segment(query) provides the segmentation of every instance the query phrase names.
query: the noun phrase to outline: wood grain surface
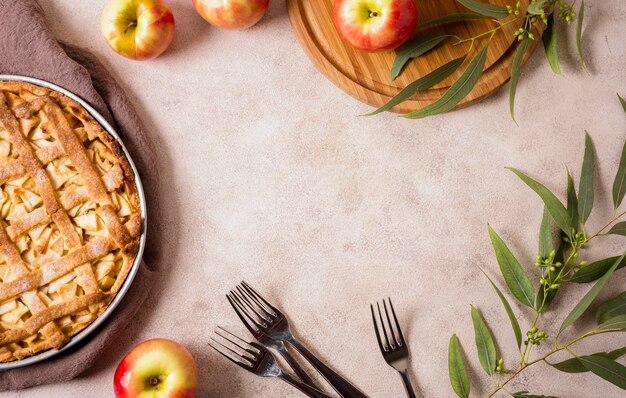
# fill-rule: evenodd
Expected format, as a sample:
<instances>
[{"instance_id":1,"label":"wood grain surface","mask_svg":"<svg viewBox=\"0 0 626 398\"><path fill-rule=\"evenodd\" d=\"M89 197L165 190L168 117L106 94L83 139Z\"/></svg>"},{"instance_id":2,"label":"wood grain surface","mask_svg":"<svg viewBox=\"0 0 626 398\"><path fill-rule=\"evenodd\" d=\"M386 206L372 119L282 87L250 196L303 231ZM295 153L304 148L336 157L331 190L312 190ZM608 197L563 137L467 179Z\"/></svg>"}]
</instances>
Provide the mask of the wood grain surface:
<instances>
[{"instance_id":1,"label":"wood grain surface","mask_svg":"<svg viewBox=\"0 0 626 398\"><path fill-rule=\"evenodd\" d=\"M333 0L287 0L288 13L295 33L306 52L318 69L340 88L361 101L375 107L381 106L408 84L447 62L464 55L469 50L467 62L487 43L487 36L479 39L471 46L469 42L455 45L455 39L449 39L421 57L410 61L397 79L391 81L390 70L395 58L395 52L367 53L354 48L342 40L334 25L332 15ZM457 108L467 105L494 92L510 78L511 64L518 45L513 33L523 24L521 18L496 32L489 46L484 73L470 94L458 104ZM437 26L422 30L418 34L442 33L463 38L473 37L496 27L496 23L487 18ZM409 112L423 107L439 98L447 89L465 70L464 64L455 73L431 89L420 92L391 110L398 112ZM450 14L469 11L453 0L420 0L418 4L418 24ZM511 0L488 0L493 4L503 6L516 4ZM534 40L524 58L525 63L539 40ZM522 9L526 8L530 0L522 0ZM535 36L539 39L540 33L535 27Z\"/></svg>"}]
</instances>

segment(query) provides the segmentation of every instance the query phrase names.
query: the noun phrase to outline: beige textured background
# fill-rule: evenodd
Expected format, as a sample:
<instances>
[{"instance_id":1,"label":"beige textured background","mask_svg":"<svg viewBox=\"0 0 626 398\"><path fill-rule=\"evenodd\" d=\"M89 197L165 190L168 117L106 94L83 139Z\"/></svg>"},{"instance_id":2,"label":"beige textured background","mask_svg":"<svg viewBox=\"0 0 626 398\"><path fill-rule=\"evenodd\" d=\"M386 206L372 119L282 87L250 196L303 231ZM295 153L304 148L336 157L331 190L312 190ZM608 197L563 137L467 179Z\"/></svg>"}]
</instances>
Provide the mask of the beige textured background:
<instances>
[{"instance_id":1,"label":"beige textured background","mask_svg":"<svg viewBox=\"0 0 626 398\"><path fill-rule=\"evenodd\" d=\"M283 1L275 0L262 23L244 32L229 32L210 27L195 12L189 0L170 1L178 26L172 47L159 59L141 63L118 57L106 45L98 30L102 1L47 0L42 2L57 37L91 49L116 74L151 131L158 148L164 181L162 197L169 236L162 278L155 286L142 314L98 365L76 381L2 395L20 397L111 397L113 371L125 352L144 339L166 336L187 345L197 358L201 378L199 397L297 397L298 393L279 381L255 378L221 359L205 344L216 323L243 332L223 294L244 277L287 311L299 336L372 397L400 397L403 393L399 377L382 361L370 323L368 303L390 294L394 300L412 350L411 375L425 397L452 397L447 375L447 346L450 333L458 333L475 374L481 373L475 354L468 304L480 306L510 364L515 358L514 339L496 295L476 267L481 266L497 277L497 267L485 229L489 221L526 264L533 260L541 208L539 198L503 167L516 166L545 182L552 190L564 191L566 165L577 179L583 150L583 128L593 133L599 162L597 180L600 191L589 224L592 231L611 216L610 189L626 130L626 120L614 92L626 93L626 3L620 0L587 2L585 51L592 73L587 75L576 66L572 27L560 41L565 77L555 77L538 51L525 68L518 92L518 127L509 119L507 89L470 108L422 121L408 121L389 114L371 118L358 118L369 108L341 92L314 69L292 34ZM570 397L619 397L624 392L591 375L564 375L541 364L526 372L512 389ZM582 343L576 351L588 353L623 345L624 335ZM624 240L609 239L590 248L590 258L615 254L623 250ZM582 293L582 288L561 292L557 305L567 311ZM603 297L625 289L626 270L615 275ZM474 381L473 394L482 397L488 388L482 375ZM549 328L558 326L561 316L549 312L543 324ZM513 305L524 326L530 314Z\"/></svg>"}]
</instances>

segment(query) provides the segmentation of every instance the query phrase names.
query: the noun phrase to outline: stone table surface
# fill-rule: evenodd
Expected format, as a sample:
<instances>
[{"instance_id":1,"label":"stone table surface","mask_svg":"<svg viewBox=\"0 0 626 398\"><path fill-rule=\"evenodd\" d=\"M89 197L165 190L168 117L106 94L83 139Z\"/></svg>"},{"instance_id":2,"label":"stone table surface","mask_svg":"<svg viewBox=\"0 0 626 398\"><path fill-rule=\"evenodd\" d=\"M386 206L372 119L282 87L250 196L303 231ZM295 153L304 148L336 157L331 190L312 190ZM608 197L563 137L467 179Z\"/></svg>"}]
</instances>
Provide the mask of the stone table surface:
<instances>
[{"instance_id":1,"label":"stone table surface","mask_svg":"<svg viewBox=\"0 0 626 398\"><path fill-rule=\"evenodd\" d=\"M3 394L18 397L112 397L112 379L117 363L130 348L147 338L162 337L180 341L194 353L200 370L199 397L298 397L299 393L277 380L255 378L222 359L207 344L210 333L219 323L243 334L244 330L223 295L243 277L284 309L302 340L372 397L403 397L399 376L381 360L371 324L368 303L391 295L412 351L411 374L423 397L452 397L447 368L447 345L452 332L460 337L473 375L473 396L485 396L490 388L477 361L469 304L481 308L510 366L517 357L514 337L498 297L479 270L481 266L505 289L490 243L486 224L491 223L536 278L533 267L542 208L539 198L504 166L515 166L544 182L564 199L566 166L578 180L584 145L584 129L593 135L598 159L596 204L586 229L596 231L612 214L611 187L626 134L626 118L616 98L616 90L626 95L626 1L587 2L584 49L591 73L584 73L575 60L574 27L561 29L560 50L565 78L553 75L539 47L524 69L517 95L517 126L508 115L508 86L472 107L420 121L405 120L392 113L369 118L357 117L371 109L341 91L316 70L292 33L284 1L273 1L266 17L256 26L246 31L221 31L202 21L189 0L169 0L176 19L176 35L170 48L157 60L135 63L110 51L98 30L102 1L45 0L41 2L54 32L60 39L91 49L117 77L153 135L159 154L167 241L161 275L143 309L114 347L80 378L70 382ZM512 389L572 398L624 396L622 391L591 374L567 375L540 363L524 372ZM586 289L574 286L561 292L554 311L547 312L542 324L553 335L561 320ZM624 250L622 238L606 238L588 249L589 260L617 254ZM623 346L623 337L593 339L575 347L578 353L591 353ZM618 271L601 295L603 299L625 289L626 273ZM533 313L513 302L523 328L528 325ZM589 315L565 337L581 331L593 321Z\"/></svg>"}]
</instances>

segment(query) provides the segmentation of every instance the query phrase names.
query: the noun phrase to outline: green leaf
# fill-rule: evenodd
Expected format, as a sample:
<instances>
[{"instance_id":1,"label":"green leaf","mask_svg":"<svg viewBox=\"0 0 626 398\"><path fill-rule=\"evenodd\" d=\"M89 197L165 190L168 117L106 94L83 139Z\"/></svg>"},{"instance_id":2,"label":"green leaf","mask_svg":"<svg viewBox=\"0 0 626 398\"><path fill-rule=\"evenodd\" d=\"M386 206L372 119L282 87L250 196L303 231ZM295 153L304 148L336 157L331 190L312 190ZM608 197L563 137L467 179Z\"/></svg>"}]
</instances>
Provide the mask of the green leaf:
<instances>
[{"instance_id":1,"label":"green leaf","mask_svg":"<svg viewBox=\"0 0 626 398\"><path fill-rule=\"evenodd\" d=\"M538 254L543 258L547 258L550 254L550 252L554 249L553 244L552 230L550 213L548 212L547 207L544 206L543 215L540 228L539 235L539 241Z\"/></svg>"},{"instance_id":2,"label":"green leaf","mask_svg":"<svg viewBox=\"0 0 626 398\"><path fill-rule=\"evenodd\" d=\"M475 307L471 306L471 314L475 335L475 339L479 360L482 367L488 375L493 375L496 368L496 350L492 335L484 320Z\"/></svg>"},{"instance_id":3,"label":"green leaf","mask_svg":"<svg viewBox=\"0 0 626 398\"><path fill-rule=\"evenodd\" d=\"M555 74L562 75L560 67L557 49L557 31L555 26L554 19L552 15L548 17L546 29L542 35L542 39L544 46L545 54L550 66Z\"/></svg>"},{"instance_id":4,"label":"green leaf","mask_svg":"<svg viewBox=\"0 0 626 398\"><path fill-rule=\"evenodd\" d=\"M372 112L364 115L365 116L370 116L389 110L394 106L408 99L416 93L416 92L428 89L446 78L459 68L465 59L465 55L447 63L424 76L416 80L405 87L400 92L384 105Z\"/></svg>"},{"instance_id":5,"label":"green leaf","mask_svg":"<svg viewBox=\"0 0 626 398\"><path fill-rule=\"evenodd\" d=\"M519 80L521 65L523 58L524 54L527 50L531 42L531 38L527 37L523 39L516 52L514 58L512 65L512 69L510 82L509 99L510 114L512 119L515 121L514 106L516 92L517 86Z\"/></svg>"},{"instance_id":6,"label":"green leaf","mask_svg":"<svg viewBox=\"0 0 626 398\"><path fill-rule=\"evenodd\" d=\"M626 315L626 292L624 292L608 300L599 306L596 312L596 318L598 323L604 323L610 319L622 315Z\"/></svg>"},{"instance_id":7,"label":"green leaf","mask_svg":"<svg viewBox=\"0 0 626 398\"><path fill-rule=\"evenodd\" d=\"M567 168L567 208L568 214L571 220L574 227L578 227L578 202L575 189L573 180L569 171Z\"/></svg>"},{"instance_id":8,"label":"green leaf","mask_svg":"<svg viewBox=\"0 0 626 398\"><path fill-rule=\"evenodd\" d=\"M617 173L613 185L613 198L614 208L617 209L620 205L623 199L626 192L626 141L623 147L619 165Z\"/></svg>"},{"instance_id":9,"label":"green leaf","mask_svg":"<svg viewBox=\"0 0 626 398\"><path fill-rule=\"evenodd\" d=\"M498 19L502 19L507 17L510 15L506 9L492 4L484 3L474 0L457 0L457 2L461 4L467 8L475 12L485 16Z\"/></svg>"},{"instance_id":10,"label":"green leaf","mask_svg":"<svg viewBox=\"0 0 626 398\"><path fill-rule=\"evenodd\" d=\"M451 383L453 389L459 398L469 398L471 385L467 369L463 357L459 340L456 335L452 335L450 339L448 351L448 363L450 383Z\"/></svg>"},{"instance_id":11,"label":"green leaf","mask_svg":"<svg viewBox=\"0 0 626 398\"><path fill-rule=\"evenodd\" d=\"M555 396L551 396L539 395L529 394L528 391L522 391L518 392L512 393L512 397L515 398L559 398Z\"/></svg>"},{"instance_id":12,"label":"green leaf","mask_svg":"<svg viewBox=\"0 0 626 398\"><path fill-rule=\"evenodd\" d=\"M433 19L416 26L415 30L417 31L425 28L437 25L458 22L462 21L487 18L486 16L477 14L469 13L457 13L453 14L449 14L445 16L438 18Z\"/></svg>"},{"instance_id":13,"label":"green leaf","mask_svg":"<svg viewBox=\"0 0 626 398\"><path fill-rule=\"evenodd\" d=\"M481 269L482 272L489 281L495 290L499 297L510 320L511 325L514 332L518 347L520 349L522 342L522 334L520 326L511 307L509 303L501 291L495 284L489 276Z\"/></svg>"},{"instance_id":14,"label":"green leaf","mask_svg":"<svg viewBox=\"0 0 626 398\"><path fill-rule=\"evenodd\" d=\"M610 234L626 236L626 222L621 222L619 223L614 225L608 232L608 234Z\"/></svg>"},{"instance_id":15,"label":"green leaf","mask_svg":"<svg viewBox=\"0 0 626 398\"><path fill-rule=\"evenodd\" d=\"M616 362L615 360L601 356L590 355L592 356L587 356L579 357L580 360L586 368L598 376L622 389L626 390L626 367Z\"/></svg>"},{"instance_id":16,"label":"green leaf","mask_svg":"<svg viewBox=\"0 0 626 398\"><path fill-rule=\"evenodd\" d=\"M509 249L505 243L492 228L488 226L489 235L493 246L500 269L506 283L513 296L522 303L532 308L534 307L534 299L535 293L534 288L530 279L518 261Z\"/></svg>"},{"instance_id":17,"label":"green leaf","mask_svg":"<svg viewBox=\"0 0 626 398\"><path fill-rule=\"evenodd\" d=\"M412 39L408 42L400 47L397 51L396 57L391 68L391 80L395 80L401 72L406 63L411 59L418 57L431 50L444 40L449 37L449 35L434 34L432 35L418 36Z\"/></svg>"},{"instance_id":18,"label":"green leaf","mask_svg":"<svg viewBox=\"0 0 626 398\"><path fill-rule=\"evenodd\" d=\"M578 214L580 218L580 222L584 225L590 214L593 206L594 198L594 189L593 184L594 178L594 146L591 137L587 131L585 131L585 148L578 193Z\"/></svg>"},{"instance_id":19,"label":"green leaf","mask_svg":"<svg viewBox=\"0 0 626 398\"><path fill-rule=\"evenodd\" d=\"M574 274L570 281L576 283L588 283L598 279L607 273L613 264L619 257L617 256L612 257L597 261L589 264L584 267ZM626 258L618 265L617 269L620 269L626 266Z\"/></svg>"},{"instance_id":20,"label":"green leaf","mask_svg":"<svg viewBox=\"0 0 626 398\"><path fill-rule=\"evenodd\" d=\"M584 0L582 0L580 8L578 14L577 24L576 37L576 43L579 60L584 69L587 70L586 64L584 60L582 49L582 28L584 16Z\"/></svg>"},{"instance_id":21,"label":"green leaf","mask_svg":"<svg viewBox=\"0 0 626 398\"><path fill-rule=\"evenodd\" d=\"M620 263L626 256L626 251L611 267L596 283L567 316L560 327L559 332L560 333L575 322L586 310L588 308L604 286L609 278L613 273Z\"/></svg>"},{"instance_id":22,"label":"green leaf","mask_svg":"<svg viewBox=\"0 0 626 398\"><path fill-rule=\"evenodd\" d=\"M617 95L618 97L625 113L626 113L626 100L618 94Z\"/></svg>"},{"instance_id":23,"label":"green leaf","mask_svg":"<svg viewBox=\"0 0 626 398\"><path fill-rule=\"evenodd\" d=\"M555 364L550 364L555 368L563 372L568 373L581 373L589 371L581 362L578 357L575 357ZM603 356L615 360L626 354L626 347L622 347L622 348L611 351L607 353L605 352L600 352L591 355L598 356Z\"/></svg>"},{"instance_id":24,"label":"green leaf","mask_svg":"<svg viewBox=\"0 0 626 398\"><path fill-rule=\"evenodd\" d=\"M566 235L570 236L572 232L573 226L572 221L565 207L553 193L540 183L529 177L522 172L514 168L507 168L512 171L540 196L548 210L552 218L559 227Z\"/></svg>"},{"instance_id":25,"label":"green leaf","mask_svg":"<svg viewBox=\"0 0 626 398\"><path fill-rule=\"evenodd\" d=\"M433 103L415 111L408 113L402 116L411 119L419 119L449 111L464 98L469 94L481 76L486 60L488 44L482 49L476 55L470 62L461 77L455 82L451 86L442 97Z\"/></svg>"},{"instance_id":26,"label":"green leaf","mask_svg":"<svg viewBox=\"0 0 626 398\"><path fill-rule=\"evenodd\" d=\"M621 315L614 317L598 325L598 329L600 330L619 329L626 329L626 315Z\"/></svg>"},{"instance_id":27,"label":"green leaf","mask_svg":"<svg viewBox=\"0 0 626 398\"><path fill-rule=\"evenodd\" d=\"M533 3L530 4L527 9L527 13L534 15L541 15L545 14L544 7L548 0L538 0Z\"/></svg>"}]
</instances>

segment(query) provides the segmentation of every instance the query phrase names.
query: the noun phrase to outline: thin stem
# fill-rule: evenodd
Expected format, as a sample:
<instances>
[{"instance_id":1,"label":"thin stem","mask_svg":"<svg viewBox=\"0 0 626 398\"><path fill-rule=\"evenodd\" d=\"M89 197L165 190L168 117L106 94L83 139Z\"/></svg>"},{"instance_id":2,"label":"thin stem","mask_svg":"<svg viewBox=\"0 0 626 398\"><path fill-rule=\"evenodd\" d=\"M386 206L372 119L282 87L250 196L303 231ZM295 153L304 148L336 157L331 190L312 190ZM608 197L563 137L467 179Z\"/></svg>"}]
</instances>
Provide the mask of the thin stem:
<instances>
[{"instance_id":1,"label":"thin stem","mask_svg":"<svg viewBox=\"0 0 626 398\"><path fill-rule=\"evenodd\" d=\"M589 241L595 237L599 235L607 228L613 223L623 216L626 215L626 211L623 212L617 215L614 215L609 222L605 225L597 232L587 239L586 238L585 243Z\"/></svg>"},{"instance_id":2,"label":"thin stem","mask_svg":"<svg viewBox=\"0 0 626 398\"><path fill-rule=\"evenodd\" d=\"M572 355L577 356L568 348L577 342L587 337L607 333L620 332L624 332L624 330L592 330L576 338L565 345L560 347L556 347L542 357L521 365L519 369L513 373L499 385L486 397L489 398L493 397L498 391L503 390L506 385L527 368L539 362L544 362L548 364L547 358L558 352L565 350L569 351Z\"/></svg>"},{"instance_id":3,"label":"thin stem","mask_svg":"<svg viewBox=\"0 0 626 398\"><path fill-rule=\"evenodd\" d=\"M468 38L460 40L453 44L454 46L467 42L472 42L472 43L477 39L484 36L491 35L490 40L496 32L504 27L509 24L518 20L520 18L518 17L517 17L503 23L496 21L499 25L496 27L490 30L481 33L475 36Z\"/></svg>"}]
</instances>

